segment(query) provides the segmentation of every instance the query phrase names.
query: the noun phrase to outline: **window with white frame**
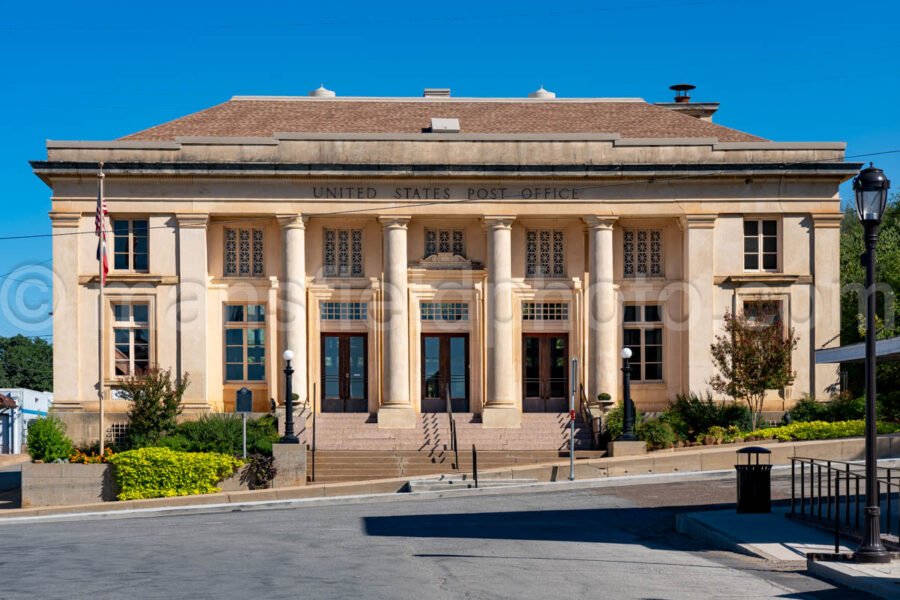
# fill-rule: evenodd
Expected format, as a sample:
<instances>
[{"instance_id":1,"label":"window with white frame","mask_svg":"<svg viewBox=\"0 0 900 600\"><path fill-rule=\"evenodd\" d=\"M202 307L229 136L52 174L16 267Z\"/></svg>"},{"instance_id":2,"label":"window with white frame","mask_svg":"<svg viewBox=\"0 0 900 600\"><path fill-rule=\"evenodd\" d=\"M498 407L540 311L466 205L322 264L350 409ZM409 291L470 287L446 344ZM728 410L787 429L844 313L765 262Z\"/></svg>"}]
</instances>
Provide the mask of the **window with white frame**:
<instances>
[{"instance_id":1,"label":"window with white frame","mask_svg":"<svg viewBox=\"0 0 900 600\"><path fill-rule=\"evenodd\" d=\"M225 276L254 277L265 275L264 260L264 233L262 229L254 228L225 228L225 249L224 272Z\"/></svg>"},{"instance_id":2,"label":"window with white frame","mask_svg":"<svg viewBox=\"0 0 900 600\"><path fill-rule=\"evenodd\" d=\"M265 323L265 304L230 304L225 306L225 381L249 382L265 380L265 342L266 338Z\"/></svg>"},{"instance_id":3,"label":"window with white frame","mask_svg":"<svg viewBox=\"0 0 900 600\"><path fill-rule=\"evenodd\" d=\"M460 229L425 229L425 258L440 253L451 253L455 255L465 256L464 237L464 232Z\"/></svg>"},{"instance_id":4,"label":"window with white frame","mask_svg":"<svg viewBox=\"0 0 900 600\"><path fill-rule=\"evenodd\" d=\"M522 302L522 319L528 321L566 321L569 317L569 303L538 302Z\"/></svg>"},{"instance_id":5,"label":"window with white frame","mask_svg":"<svg viewBox=\"0 0 900 600\"><path fill-rule=\"evenodd\" d=\"M745 219L743 224L744 234L744 270L749 271L776 271L778 267L778 225L776 220L758 219Z\"/></svg>"},{"instance_id":6,"label":"window with white frame","mask_svg":"<svg viewBox=\"0 0 900 600\"><path fill-rule=\"evenodd\" d=\"M663 330L661 305L625 305L624 310L623 322L624 328L623 336L624 346L633 351L630 361L632 381L663 381Z\"/></svg>"},{"instance_id":7,"label":"window with white frame","mask_svg":"<svg viewBox=\"0 0 900 600\"><path fill-rule=\"evenodd\" d=\"M469 307L468 303L437 302L423 302L420 304L421 312L421 319L424 321L467 321L469 318Z\"/></svg>"},{"instance_id":8,"label":"window with white frame","mask_svg":"<svg viewBox=\"0 0 900 600\"><path fill-rule=\"evenodd\" d=\"M565 240L563 231L554 229L539 229L537 230L528 230L526 234L526 277L565 277Z\"/></svg>"},{"instance_id":9,"label":"window with white frame","mask_svg":"<svg viewBox=\"0 0 900 600\"><path fill-rule=\"evenodd\" d=\"M356 229L325 229L324 236L325 275L335 277L362 277L363 271L362 230Z\"/></svg>"},{"instance_id":10,"label":"window with white frame","mask_svg":"<svg viewBox=\"0 0 900 600\"><path fill-rule=\"evenodd\" d=\"M623 264L625 277L661 277L663 273L662 252L662 231L653 229L625 229L623 233Z\"/></svg>"},{"instance_id":11,"label":"window with white frame","mask_svg":"<svg viewBox=\"0 0 900 600\"><path fill-rule=\"evenodd\" d=\"M331 321L340 320L363 321L367 320L367 304L363 302L323 302L320 302L320 314L322 320Z\"/></svg>"},{"instance_id":12,"label":"window with white frame","mask_svg":"<svg viewBox=\"0 0 900 600\"><path fill-rule=\"evenodd\" d=\"M148 268L148 221L144 219L115 219L111 221L113 236L113 269L119 271L147 272Z\"/></svg>"},{"instance_id":13,"label":"window with white frame","mask_svg":"<svg viewBox=\"0 0 900 600\"><path fill-rule=\"evenodd\" d=\"M124 302L112 302L114 347L114 371L116 377L127 377L144 373L150 368L150 346L151 342L150 329L149 303L132 301Z\"/></svg>"}]
</instances>

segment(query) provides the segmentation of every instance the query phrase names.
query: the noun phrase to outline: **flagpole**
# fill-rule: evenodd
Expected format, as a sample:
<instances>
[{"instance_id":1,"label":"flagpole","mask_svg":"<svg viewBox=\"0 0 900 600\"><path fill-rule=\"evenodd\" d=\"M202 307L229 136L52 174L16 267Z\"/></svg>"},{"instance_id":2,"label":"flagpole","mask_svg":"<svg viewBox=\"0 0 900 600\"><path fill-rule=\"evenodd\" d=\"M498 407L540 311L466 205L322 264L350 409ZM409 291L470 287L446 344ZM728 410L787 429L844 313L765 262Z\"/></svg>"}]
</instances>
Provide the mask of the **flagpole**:
<instances>
[{"instance_id":1,"label":"flagpole","mask_svg":"<svg viewBox=\"0 0 900 600\"><path fill-rule=\"evenodd\" d=\"M104 352L105 309L104 302L104 289L105 283L104 260L106 254L105 237L106 221L103 208L105 208L103 163L99 162L98 183L99 187L98 210L101 224L100 239L100 253L98 257L99 273L99 316L98 343L99 353L98 357L99 373L98 389L99 411L99 451L101 458L104 454L105 438L104 381L104 365L105 361Z\"/></svg>"}]
</instances>

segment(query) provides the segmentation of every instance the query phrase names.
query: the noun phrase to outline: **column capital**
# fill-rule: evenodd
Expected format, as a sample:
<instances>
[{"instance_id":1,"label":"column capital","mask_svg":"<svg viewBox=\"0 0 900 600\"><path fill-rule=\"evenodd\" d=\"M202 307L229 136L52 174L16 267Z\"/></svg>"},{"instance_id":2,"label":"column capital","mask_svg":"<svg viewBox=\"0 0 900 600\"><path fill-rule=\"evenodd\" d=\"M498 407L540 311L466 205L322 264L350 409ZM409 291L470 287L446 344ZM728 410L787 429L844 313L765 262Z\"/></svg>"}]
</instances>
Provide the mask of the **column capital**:
<instances>
[{"instance_id":1,"label":"column capital","mask_svg":"<svg viewBox=\"0 0 900 600\"><path fill-rule=\"evenodd\" d=\"M488 229L510 229L516 218L515 216L484 216L482 219L484 227Z\"/></svg>"},{"instance_id":2,"label":"column capital","mask_svg":"<svg viewBox=\"0 0 900 600\"><path fill-rule=\"evenodd\" d=\"M811 217L815 228L840 228L842 222L844 217L844 213L812 213Z\"/></svg>"},{"instance_id":3,"label":"column capital","mask_svg":"<svg viewBox=\"0 0 900 600\"><path fill-rule=\"evenodd\" d=\"M49 212L49 215L52 223L52 227L57 228L76 228L80 225L81 213L76 213Z\"/></svg>"},{"instance_id":4,"label":"column capital","mask_svg":"<svg viewBox=\"0 0 900 600\"><path fill-rule=\"evenodd\" d=\"M181 214L175 214L179 229L206 229L209 221L209 213L179 213Z\"/></svg>"},{"instance_id":5,"label":"column capital","mask_svg":"<svg viewBox=\"0 0 900 600\"><path fill-rule=\"evenodd\" d=\"M276 215L276 218L283 229L305 229L305 224L308 220L308 218L298 213L296 214L280 214Z\"/></svg>"},{"instance_id":6,"label":"column capital","mask_svg":"<svg viewBox=\"0 0 900 600\"><path fill-rule=\"evenodd\" d=\"M582 219L587 226L591 229L612 230L618 218L618 216L598 215L583 216Z\"/></svg>"},{"instance_id":7,"label":"column capital","mask_svg":"<svg viewBox=\"0 0 900 600\"><path fill-rule=\"evenodd\" d=\"M394 229L406 229L411 218L409 215L399 215L397 216L391 215L378 216L379 223L380 221L385 230Z\"/></svg>"},{"instance_id":8,"label":"column capital","mask_svg":"<svg viewBox=\"0 0 900 600\"><path fill-rule=\"evenodd\" d=\"M678 221L680 229L683 231L690 229L714 229L718 214L702 214L700 215L694 214L692 215L683 215Z\"/></svg>"}]
</instances>

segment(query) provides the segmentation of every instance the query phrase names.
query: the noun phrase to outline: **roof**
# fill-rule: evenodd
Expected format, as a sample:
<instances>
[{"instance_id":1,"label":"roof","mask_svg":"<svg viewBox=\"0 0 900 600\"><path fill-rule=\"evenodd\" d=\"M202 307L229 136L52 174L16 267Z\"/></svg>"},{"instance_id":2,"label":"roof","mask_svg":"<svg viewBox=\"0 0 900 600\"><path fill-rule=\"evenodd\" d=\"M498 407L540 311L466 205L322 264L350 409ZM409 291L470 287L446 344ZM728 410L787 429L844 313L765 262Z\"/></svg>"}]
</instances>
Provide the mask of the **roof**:
<instances>
[{"instance_id":1,"label":"roof","mask_svg":"<svg viewBox=\"0 0 900 600\"><path fill-rule=\"evenodd\" d=\"M14 408L17 406L16 401L7 395L0 393L0 409Z\"/></svg>"},{"instance_id":2,"label":"roof","mask_svg":"<svg viewBox=\"0 0 900 600\"><path fill-rule=\"evenodd\" d=\"M460 134L616 134L623 138L715 138L722 142L743 142L766 141L762 138L705 121L636 99L552 99L381 98L249 97L240 96L215 106L121 138L136 141L174 141L180 137L272 137L279 133L347 134L422 133L430 128L432 118L454 118L460 121Z\"/></svg>"},{"instance_id":3,"label":"roof","mask_svg":"<svg viewBox=\"0 0 900 600\"><path fill-rule=\"evenodd\" d=\"M847 362L859 362L865 360L865 342L861 342L836 348L821 349L815 351L815 364L827 364ZM893 337L876 341L876 358L887 360L900 360L900 337Z\"/></svg>"}]
</instances>

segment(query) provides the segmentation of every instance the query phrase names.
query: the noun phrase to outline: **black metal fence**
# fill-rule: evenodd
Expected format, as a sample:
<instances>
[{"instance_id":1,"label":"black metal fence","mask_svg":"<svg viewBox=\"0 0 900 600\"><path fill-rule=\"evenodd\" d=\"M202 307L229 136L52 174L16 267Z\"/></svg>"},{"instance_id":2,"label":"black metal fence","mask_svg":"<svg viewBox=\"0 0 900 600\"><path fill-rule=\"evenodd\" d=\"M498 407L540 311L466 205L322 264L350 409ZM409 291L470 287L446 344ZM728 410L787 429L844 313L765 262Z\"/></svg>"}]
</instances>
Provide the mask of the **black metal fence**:
<instances>
[{"instance_id":1,"label":"black metal fence","mask_svg":"<svg viewBox=\"0 0 900 600\"><path fill-rule=\"evenodd\" d=\"M866 489L865 464L858 462L791 457L791 515L798 518L814 521L836 531L840 535L861 538L865 520ZM881 526L882 542L888 547L897 548L900 534L900 469L880 466L877 470L878 501L881 512Z\"/></svg>"}]
</instances>

